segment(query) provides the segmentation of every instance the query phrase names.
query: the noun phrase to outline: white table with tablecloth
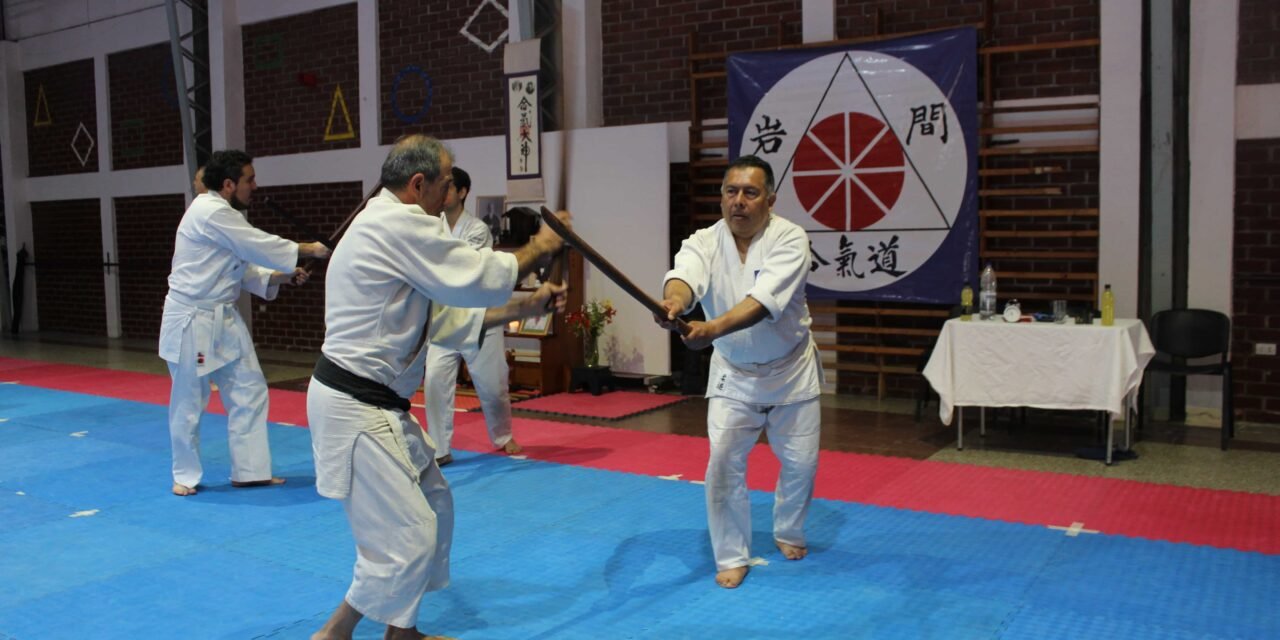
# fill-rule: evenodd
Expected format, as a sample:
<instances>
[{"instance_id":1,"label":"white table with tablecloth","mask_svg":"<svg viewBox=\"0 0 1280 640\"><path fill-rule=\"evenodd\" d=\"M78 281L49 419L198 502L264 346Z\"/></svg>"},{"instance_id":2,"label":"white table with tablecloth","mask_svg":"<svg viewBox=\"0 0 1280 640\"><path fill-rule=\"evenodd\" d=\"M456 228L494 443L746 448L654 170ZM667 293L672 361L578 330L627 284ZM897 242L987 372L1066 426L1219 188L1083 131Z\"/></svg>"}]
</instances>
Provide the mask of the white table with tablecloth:
<instances>
[{"instance_id":1,"label":"white table with tablecloth","mask_svg":"<svg viewBox=\"0 0 1280 640\"><path fill-rule=\"evenodd\" d=\"M955 407L1032 407L1050 409L1107 411L1113 419L1108 421L1106 461L1110 463L1114 418L1128 420L1145 368L1155 352L1143 323L1136 319L1116 319L1112 326L1042 322L1006 322L998 317L987 321L956 318L946 321L923 374L940 397L939 407L942 423L950 425ZM957 422L958 449L963 447L963 416Z\"/></svg>"}]
</instances>

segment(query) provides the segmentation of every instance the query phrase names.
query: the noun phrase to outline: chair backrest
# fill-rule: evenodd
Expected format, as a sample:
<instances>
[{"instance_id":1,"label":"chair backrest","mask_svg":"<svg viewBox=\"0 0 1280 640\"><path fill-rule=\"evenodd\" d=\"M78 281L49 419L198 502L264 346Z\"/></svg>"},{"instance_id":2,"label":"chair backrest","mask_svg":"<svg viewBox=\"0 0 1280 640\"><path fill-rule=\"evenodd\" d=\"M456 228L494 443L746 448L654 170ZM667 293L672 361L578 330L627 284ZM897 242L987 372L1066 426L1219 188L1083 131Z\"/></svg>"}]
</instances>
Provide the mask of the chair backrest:
<instances>
[{"instance_id":1,"label":"chair backrest","mask_svg":"<svg viewBox=\"0 0 1280 640\"><path fill-rule=\"evenodd\" d=\"M1223 313L1205 309L1175 309L1157 312L1151 321L1151 337L1156 350L1176 357L1195 358L1218 354L1226 361L1230 346L1230 319Z\"/></svg>"}]
</instances>

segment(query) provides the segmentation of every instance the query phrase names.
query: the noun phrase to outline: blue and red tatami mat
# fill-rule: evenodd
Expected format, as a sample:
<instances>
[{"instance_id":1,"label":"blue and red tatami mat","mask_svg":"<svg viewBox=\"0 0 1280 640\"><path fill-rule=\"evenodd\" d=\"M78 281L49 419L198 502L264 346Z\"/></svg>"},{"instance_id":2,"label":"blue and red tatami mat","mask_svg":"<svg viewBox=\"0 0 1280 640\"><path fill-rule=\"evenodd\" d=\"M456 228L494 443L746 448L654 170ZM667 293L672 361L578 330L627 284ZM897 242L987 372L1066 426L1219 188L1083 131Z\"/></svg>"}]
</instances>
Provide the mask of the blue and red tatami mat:
<instances>
[{"instance_id":1,"label":"blue and red tatami mat","mask_svg":"<svg viewBox=\"0 0 1280 640\"><path fill-rule=\"evenodd\" d=\"M808 528L811 553L803 562L786 562L772 546L769 523L774 464L765 448L752 455L754 553L762 559L737 591L714 586L701 485L707 443L702 439L519 418L515 429L529 456L519 459L473 452L487 450L480 414L459 414L454 464L444 470L454 489L457 519L450 588L425 597L418 624L423 631L469 639L788 638L1278 638L1280 620L1273 603L1280 580L1280 497L824 451ZM343 598L355 552L340 505L316 495L308 430L272 423L270 434L275 470L289 482L276 488L229 489L224 416L207 415L201 437L207 480L197 497L171 496L166 419L166 378L0 359L0 585L0 638L307 638ZM302 405L274 390L272 420L302 424L304 419L284 414ZM381 638L382 627L366 622L356 631L359 638Z\"/></svg>"}]
</instances>

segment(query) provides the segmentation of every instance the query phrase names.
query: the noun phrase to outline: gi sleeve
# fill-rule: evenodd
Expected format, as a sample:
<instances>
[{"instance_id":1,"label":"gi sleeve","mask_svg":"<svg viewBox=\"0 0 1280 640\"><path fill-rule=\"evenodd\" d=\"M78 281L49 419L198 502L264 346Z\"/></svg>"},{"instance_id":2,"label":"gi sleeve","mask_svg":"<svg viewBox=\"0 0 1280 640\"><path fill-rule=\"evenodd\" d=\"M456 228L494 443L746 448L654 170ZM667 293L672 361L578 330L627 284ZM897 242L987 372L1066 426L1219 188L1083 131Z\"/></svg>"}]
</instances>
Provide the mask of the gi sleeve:
<instances>
[{"instance_id":1,"label":"gi sleeve","mask_svg":"<svg viewBox=\"0 0 1280 640\"><path fill-rule=\"evenodd\" d=\"M487 225L478 223L471 225L466 234L464 239L469 246L476 249L491 249L493 245L492 235Z\"/></svg>"},{"instance_id":2,"label":"gi sleeve","mask_svg":"<svg viewBox=\"0 0 1280 640\"><path fill-rule=\"evenodd\" d=\"M420 231L398 234L384 240L390 245L391 255L403 262L397 266L410 285L431 299L443 305L457 307L484 307L501 306L510 299L516 283L518 264L514 255L485 249L475 250L461 240L432 232L428 226L419 224Z\"/></svg>"},{"instance_id":3,"label":"gi sleeve","mask_svg":"<svg viewBox=\"0 0 1280 640\"><path fill-rule=\"evenodd\" d=\"M270 280L274 271L250 264L246 268L241 281L242 288L252 294L269 301L277 297L279 289L279 284L271 284Z\"/></svg>"},{"instance_id":4,"label":"gi sleeve","mask_svg":"<svg viewBox=\"0 0 1280 640\"><path fill-rule=\"evenodd\" d=\"M242 215L232 209L224 207L210 214L206 220L204 232L214 242L230 251L240 259L255 265L261 265L277 271L292 271L298 263L298 247L296 243L253 227Z\"/></svg>"},{"instance_id":5,"label":"gi sleeve","mask_svg":"<svg viewBox=\"0 0 1280 640\"><path fill-rule=\"evenodd\" d=\"M668 281L675 279L681 280L688 284L693 294L689 307L682 311L682 315L690 312L708 291L713 257L715 253L715 231L719 225L697 231L683 242L681 248L674 258L674 266L663 278L663 291Z\"/></svg>"},{"instance_id":6,"label":"gi sleeve","mask_svg":"<svg viewBox=\"0 0 1280 640\"><path fill-rule=\"evenodd\" d=\"M767 309L769 313L769 321L777 322L795 294L805 283L810 263L810 255L807 234L798 226L789 226L769 249L762 259L763 267L757 276L754 284L747 294Z\"/></svg>"},{"instance_id":7,"label":"gi sleeve","mask_svg":"<svg viewBox=\"0 0 1280 640\"><path fill-rule=\"evenodd\" d=\"M465 347L478 346L484 332L483 323L486 309L451 307L444 305L432 305L432 314L429 330L428 340L433 344L457 351L462 351Z\"/></svg>"}]
</instances>

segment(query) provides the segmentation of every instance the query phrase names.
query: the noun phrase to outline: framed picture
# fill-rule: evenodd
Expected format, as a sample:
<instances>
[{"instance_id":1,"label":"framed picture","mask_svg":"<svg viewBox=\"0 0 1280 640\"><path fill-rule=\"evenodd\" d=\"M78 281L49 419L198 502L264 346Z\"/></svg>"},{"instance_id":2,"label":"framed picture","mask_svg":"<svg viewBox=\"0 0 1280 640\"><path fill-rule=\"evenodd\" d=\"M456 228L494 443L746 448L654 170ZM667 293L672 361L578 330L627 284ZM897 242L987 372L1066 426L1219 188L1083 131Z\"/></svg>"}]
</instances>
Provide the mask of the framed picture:
<instances>
[{"instance_id":1,"label":"framed picture","mask_svg":"<svg viewBox=\"0 0 1280 640\"><path fill-rule=\"evenodd\" d=\"M548 313L543 315L530 317L523 319L518 333L526 335L533 335L542 336L549 335L552 323L553 313Z\"/></svg>"},{"instance_id":2,"label":"framed picture","mask_svg":"<svg viewBox=\"0 0 1280 640\"><path fill-rule=\"evenodd\" d=\"M502 229L505 196L477 196L475 214L489 229L495 245L501 244L503 234Z\"/></svg>"}]
</instances>

